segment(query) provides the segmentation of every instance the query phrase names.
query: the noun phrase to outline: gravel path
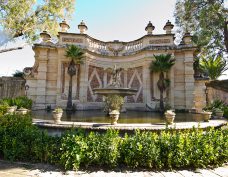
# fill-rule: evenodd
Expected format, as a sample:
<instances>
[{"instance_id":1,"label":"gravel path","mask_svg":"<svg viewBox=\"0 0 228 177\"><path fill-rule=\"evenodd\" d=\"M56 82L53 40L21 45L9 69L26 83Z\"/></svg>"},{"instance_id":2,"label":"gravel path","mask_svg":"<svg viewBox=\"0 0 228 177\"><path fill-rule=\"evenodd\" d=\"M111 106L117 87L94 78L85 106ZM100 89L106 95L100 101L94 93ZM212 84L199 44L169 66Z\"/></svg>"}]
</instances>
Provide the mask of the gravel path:
<instances>
[{"instance_id":1,"label":"gravel path","mask_svg":"<svg viewBox=\"0 0 228 177\"><path fill-rule=\"evenodd\" d=\"M228 164L224 165L224 166L213 169L198 169L194 171L187 170L173 171L161 171L157 172L153 171L132 171L134 172L126 170L118 171L96 171L92 172L80 171L74 172L76 171L70 171L64 172L59 169L56 168L56 167L44 164L38 164L18 163L20 162L15 163L11 163L7 161L0 160L0 177L24 177L28 176L35 177L62 177L60 176L67 177L73 176L80 177L228 177Z\"/></svg>"}]
</instances>

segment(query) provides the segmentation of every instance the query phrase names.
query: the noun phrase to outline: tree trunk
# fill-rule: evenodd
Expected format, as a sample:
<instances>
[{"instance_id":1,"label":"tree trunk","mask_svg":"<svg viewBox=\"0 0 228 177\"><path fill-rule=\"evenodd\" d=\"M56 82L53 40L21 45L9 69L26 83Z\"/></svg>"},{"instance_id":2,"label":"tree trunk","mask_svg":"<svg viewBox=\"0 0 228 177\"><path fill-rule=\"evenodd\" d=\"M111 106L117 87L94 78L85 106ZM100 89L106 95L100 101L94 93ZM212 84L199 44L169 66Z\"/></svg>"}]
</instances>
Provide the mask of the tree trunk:
<instances>
[{"instance_id":1,"label":"tree trunk","mask_svg":"<svg viewBox=\"0 0 228 177\"><path fill-rule=\"evenodd\" d=\"M224 41L226 49L227 54L228 52L228 26L227 28L228 24L228 21L225 21L224 26Z\"/></svg>"},{"instance_id":2,"label":"tree trunk","mask_svg":"<svg viewBox=\"0 0 228 177\"><path fill-rule=\"evenodd\" d=\"M73 107L72 102L72 79L75 74L76 74L76 70L74 61L72 59L68 67L68 73L70 77L69 84L68 99L67 104L67 108L65 109L69 110L72 110Z\"/></svg>"},{"instance_id":3,"label":"tree trunk","mask_svg":"<svg viewBox=\"0 0 228 177\"><path fill-rule=\"evenodd\" d=\"M73 75L70 75L69 86L68 97L67 106L67 110L72 110L73 107L72 102L72 79Z\"/></svg>"},{"instance_id":4,"label":"tree trunk","mask_svg":"<svg viewBox=\"0 0 228 177\"><path fill-rule=\"evenodd\" d=\"M164 104L163 93L165 88L164 81L164 74L162 71L159 76L159 79L157 84L160 91L160 111L163 112L164 112Z\"/></svg>"},{"instance_id":5,"label":"tree trunk","mask_svg":"<svg viewBox=\"0 0 228 177\"><path fill-rule=\"evenodd\" d=\"M80 87L80 65L78 65L78 69L77 80L77 94L76 96L79 100L79 97L80 93L79 95Z\"/></svg>"}]
</instances>

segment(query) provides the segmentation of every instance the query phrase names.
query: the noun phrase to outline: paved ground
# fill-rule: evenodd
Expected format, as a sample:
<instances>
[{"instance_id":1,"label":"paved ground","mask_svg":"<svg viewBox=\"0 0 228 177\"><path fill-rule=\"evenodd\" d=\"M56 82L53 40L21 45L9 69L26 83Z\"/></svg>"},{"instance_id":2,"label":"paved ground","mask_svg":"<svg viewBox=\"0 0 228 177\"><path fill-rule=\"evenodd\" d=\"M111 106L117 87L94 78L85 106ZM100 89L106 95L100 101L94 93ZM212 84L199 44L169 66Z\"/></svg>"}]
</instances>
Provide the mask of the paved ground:
<instances>
[{"instance_id":1,"label":"paved ground","mask_svg":"<svg viewBox=\"0 0 228 177\"><path fill-rule=\"evenodd\" d=\"M163 171L159 172L149 171L133 171L135 172L125 170L123 171L107 171L109 172L99 171L94 172L78 171L79 172L70 171L64 172L54 167L49 165L39 164L14 163L12 163L5 161L0 160L0 177L25 177L29 176L34 177L62 177L60 176L67 177L71 176L84 177L152 177L206 177L228 177L228 164L224 165L223 167L219 167L214 169L199 169L195 171L185 170L176 171L168 172Z\"/></svg>"}]
</instances>

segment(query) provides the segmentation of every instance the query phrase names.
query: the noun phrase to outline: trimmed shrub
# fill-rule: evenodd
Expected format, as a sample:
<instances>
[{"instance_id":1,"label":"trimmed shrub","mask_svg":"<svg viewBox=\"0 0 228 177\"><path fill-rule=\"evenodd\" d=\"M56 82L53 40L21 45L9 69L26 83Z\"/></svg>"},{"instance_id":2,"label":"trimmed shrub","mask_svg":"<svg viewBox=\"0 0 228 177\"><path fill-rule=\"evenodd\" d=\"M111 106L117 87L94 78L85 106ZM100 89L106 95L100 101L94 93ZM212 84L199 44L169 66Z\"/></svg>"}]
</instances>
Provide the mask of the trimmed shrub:
<instances>
[{"instance_id":1,"label":"trimmed shrub","mask_svg":"<svg viewBox=\"0 0 228 177\"><path fill-rule=\"evenodd\" d=\"M12 115L5 115L0 118L0 156L5 159L13 161L18 160L22 161L43 162L49 162L54 163L57 161L53 153L57 152L56 148L60 148L59 142L57 138L53 137L49 137L46 132L40 131L36 126L32 125L32 120L30 115L24 115L14 114ZM57 154L59 155L59 151Z\"/></svg>"},{"instance_id":2,"label":"trimmed shrub","mask_svg":"<svg viewBox=\"0 0 228 177\"><path fill-rule=\"evenodd\" d=\"M67 132L61 137L51 137L37 128L36 126L32 125L32 120L30 115L16 115L5 115L0 118L0 157L13 161L15 160L50 163L60 165L66 169L79 169L80 167L99 166L112 168L116 166L127 166L133 168L141 167L151 169L167 169L189 167L207 167L213 165L219 165L228 162L228 129L208 129L204 131L195 128L180 132L172 129L172 131L166 130L159 133L145 132L137 130L134 134L130 135L127 134L123 137L119 136L118 131L110 129L106 133L102 134L95 132L87 134L83 131L73 131Z\"/></svg>"}]
</instances>

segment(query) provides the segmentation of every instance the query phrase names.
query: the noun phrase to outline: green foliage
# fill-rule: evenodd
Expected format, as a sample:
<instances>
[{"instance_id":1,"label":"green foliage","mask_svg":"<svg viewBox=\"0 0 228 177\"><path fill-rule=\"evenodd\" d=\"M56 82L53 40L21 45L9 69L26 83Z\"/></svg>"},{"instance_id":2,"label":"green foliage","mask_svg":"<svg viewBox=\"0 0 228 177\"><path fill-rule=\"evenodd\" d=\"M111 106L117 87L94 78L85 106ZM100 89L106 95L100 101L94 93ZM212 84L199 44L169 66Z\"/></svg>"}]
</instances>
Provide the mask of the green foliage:
<instances>
[{"instance_id":1,"label":"green foliage","mask_svg":"<svg viewBox=\"0 0 228 177\"><path fill-rule=\"evenodd\" d=\"M204 108L203 109L203 110L212 111L214 115L215 113L215 111L219 109L223 111L224 111L224 116L227 117L228 117L228 111L227 113L228 107L228 105L225 104L224 101L217 99L215 100L207 106Z\"/></svg>"},{"instance_id":2,"label":"green foliage","mask_svg":"<svg viewBox=\"0 0 228 177\"><path fill-rule=\"evenodd\" d=\"M200 65L200 69L209 76L210 79L215 80L219 77L227 70L228 70L227 63L225 59L223 59L220 55L218 56L214 56L216 57L210 56L207 58L203 56L201 56Z\"/></svg>"},{"instance_id":3,"label":"green foliage","mask_svg":"<svg viewBox=\"0 0 228 177\"><path fill-rule=\"evenodd\" d=\"M160 73L159 75L159 79L157 83L157 85L160 91L160 111L163 112L164 112L164 108L163 93L169 86L170 85L170 81L167 77L166 79L164 73L169 71L171 68L175 63L175 59L173 59L171 54L167 54L167 55L162 54L160 55L154 55L155 60L151 62L150 67L150 71L152 72L156 72Z\"/></svg>"},{"instance_id":4,"label":"green foliage","mask_svg":"<svg viewBox=\"0 0 228 177\"><path fill-rule=\"evenodd\" d=\"M228 118L228 106L225 106L223 110L224 112L224 117Z\"/></svg>"},{"instance_id":5,"label":"green foliage","mask_svg":"<svg viewBox=\"0 0 228 177\"><path fill-rule=\"evenodd\" d=\"M110 111L108 110L118 110L120 111L122 107L122 106L124 103L124 98L122 96L118 95L110 95L106 97L105 102L105 106L104 110L108 112Z\"/></svg>"},{"instance_id":6,"label":"green foliage","mask_svg":"<svg viewBox=\"0 0 228 177\"><path fill-rule=\"evenodd\" d=\"M5 115L0 118L0 157L13 161L18 160L22 161L43 162L47 162L55 164L58 164L60 157L60 138L54 137L49 137L46 132L40 131L36 126L32 125L32 119L30 115L23 115L16 114L12 115Z\"/></svg>"},{"instance_id":7,"label":"green foliage","mask_svg":"<svg viewBox=\"0 0 228 177\"><path fill-rule=\"evenodd\" d=\"M8 105L6 104L0 104L0 117L6 113L7 111L7 109Z\"/></svg>"},{"instance_id":8,"label":"green foliage","mask_svg":"<svg viewBox=\"0 0 228 177\"><path fill-rule=\"evenodd\" d=\"M0 157L14 161L14 160L38 162L46 162L63 166L66 169L79 169L80 167L97 166L113 167L123 165L134 168L141 167L151 169L167 169L189 167L205 167L213 165L219 165L228 162L228 129L208 129L204 131L193 128L193 129L185 131L172 131L166 130L159 133L146 132L137 130L134 134L129 135L127 134L123 137L119 136L118 131L109 129L105 134L91 132L88 134L82 131L73 131L65 133L62 137L51 137L34 126L30 115L5 115L0 118Z\"/></svg>"},{"instance_id":9,"label":"green foliage","mask_svg":"<svg viewBox=\"0 0 228 177\"><path fill-rule=\"evenodd\" d=\"M206 110L210 110L211 111L216 108L224 109L223 108L225 107L225 103L221 100L217 99L215 100L210 104L206 107L204 109Z\"/></svg>"},{"instance_id":10,"label":"green foliage","mask_svg":"<svg viewBox=\"0 0 228 177\"><path fill-rule=\"evenodd\" d=\"M39 36L39 32L46 30L52 35L56 35L58 31L59 27L59 21L65 18L69 18L74 10L74 0L66 0L44 1L46 0L40 1L29 0L23 1L8 0L6 1L1 1L0 12L0 28L7 32L12 38L22 37L26 39L30 42L36 40Z\"/></svg>"},{"instance_id":11,"label":"green foliage","mask_svg":"<svg viewBox=\"0 0 228 177\"><path fill-rule=\"evenodd\" d=\"M160 55L154 55L155 60L151 62L150 69L151 72L165 72L169 71L171 67L175 64L175 59L172 59L172 55L171 54L167 54L167 55L162 54Z\"/></svg>"},{"instance_id":12,"label":"green foliage","mask_svg":"<svg viewBox=\"0 0 228 177\"><path fill-rule=\"evenodd\" d=\"M84 57L85 59L84 53L81 48L75 45L67 45L67 50L66 48L65 55L66 57L71 59L74 63L75 64L83 64L84 62Z\"/></svg>"},{"instance_id":13,"label":"green foliage","mask_svg":"<svg viewBox=\"0 0 228 177\"><path fill-rule=\"evenodd\" d=\"M58 113L62 113L63 111L63 109L61 108L57 108L52 112Z\"/></svg>"},{"instance_id":14,"label":"green foliage","mask_svg":"<svg viewBox=\"0 0 228 177\"><path fill-rule=\"evenodd\" d=\"M10 106L17 106L17 108L22 108L31 109L32 107L32 100L28 98L25 96L18 96L20 97L12 98L6 98L1 100L0 105L3 104Z\"/></svg>"},{"instance_id":15,"label":"green foliage","mask_svg":"<svg viewBox=\"0 0 228 177\"><path fill-rule=\"evenodd\" d=\"M121 142L121 139L118 134L118 131L110 129L104 134L102 134L91 132L86 139L87 145L87 149L85 157L85 161L84 163L86 166L96 164L103 166L105 165L111 167L118 165L118 161L120 157L119 147Z\"/></svg>"},{"instance_id":16,"label":"green foliage","mask_svg":"<svg viewBox=\"0 0 228 177\"><path fill-rule=\"evenodd\" d=\"M125 134L124 138L119 137L117 132L112 130L103 135L92 132L86 137L85 134L80 135L78 134L68 134L62 143L62 154L61 159L62 165L64 165L66 169L77 169L82 166L86 166L95 165L113 167L117 165L123 164L133 168L142 167L144 168L167 169L189 167L205 167L209 165L215 165L227 162L228 158L228 153L227 149L228 141L228 130L219 130L209 129L204 132L198 129L195 129L183 132L176 132L162 131L160 135L156 133L136 131L134 135Z\"/></svg>"},{"instance_id":17,"label":"green foliage","mask_svg":"<svg viewBox=\"0 0 228 177\"><path fill-rule=\"evenodd\" d=\"M12 77L18 77L23 78L24 75L22 71L16 70L15 73L11 74L14 76Z\"/></svg>"},{"instance_id":18,"label":"green foliage","mask_svg":"<svg viewBox=\"0 0 228 177\"><path fill-rule=\"evenodd\" d=\"M224 0L210 0L205 1L199 0L177 0L175 10L175 15L176 23L180 28L183 32L188 31L193 32L193 40L197 45L203 52L207 51L207 54L213 53L217 53L217 52L221 53L225 51L228 52L227 24L228 25L227 19L228 15L227 16L227 11L224 4Z\"/></svg>"},{"instance_id":19,"label":"green foliage","mask_svg":"<svg viewBox=\"0 0 228 177\"><path fill-rule=\"evenodd\" d=\"M70 133L65 135L62 140L61 147L61 163L65 168L66 169L76 169L76 170L81 166L83 165L87 167L94 164L99 165L105 165L110 167L116 166L119 158L120 158L119 151L118 147L119 147L120 138L117 131L112 130L108 130L106 134L101 134L92 132L86 137L84 133L70 134Z\"/></svg>"}]
</instances>

